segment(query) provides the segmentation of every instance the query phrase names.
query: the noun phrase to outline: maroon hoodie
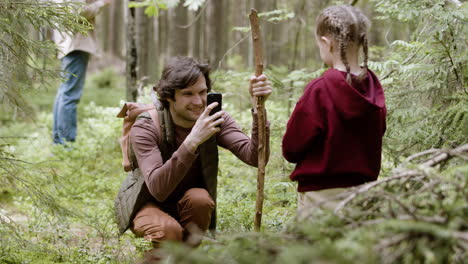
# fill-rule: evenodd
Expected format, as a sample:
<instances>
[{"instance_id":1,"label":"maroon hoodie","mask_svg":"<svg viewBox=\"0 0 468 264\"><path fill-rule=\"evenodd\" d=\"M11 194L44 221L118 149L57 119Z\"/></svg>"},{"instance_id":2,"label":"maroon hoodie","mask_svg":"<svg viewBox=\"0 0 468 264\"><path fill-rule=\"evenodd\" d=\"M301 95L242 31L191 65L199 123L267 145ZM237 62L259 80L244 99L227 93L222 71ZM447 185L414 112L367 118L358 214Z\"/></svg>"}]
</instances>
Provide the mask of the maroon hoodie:
<instances>
[{"instance_id":1,"label":"maroon hoodie","mask_svg":"<svg viewBox=\"0 0 468 264\"><path fill-rule=\"evenodd\" d=\"M346 73L335 69L329 69L320 77L310 82L306 87L303 95L299 100L288 122L282 145L283 156L290 162L297 164L290 177L292 181L298 181L298 192L304 192L331 188L348 187L358 185L370 181L376 180L380 170L381 160L382 138L386 128L386 113L384 93L379 81L373 72L369 70L367 78L361 81L352 75L353 83L352 87L345 81Z\"/></svg>"}]
</instances>

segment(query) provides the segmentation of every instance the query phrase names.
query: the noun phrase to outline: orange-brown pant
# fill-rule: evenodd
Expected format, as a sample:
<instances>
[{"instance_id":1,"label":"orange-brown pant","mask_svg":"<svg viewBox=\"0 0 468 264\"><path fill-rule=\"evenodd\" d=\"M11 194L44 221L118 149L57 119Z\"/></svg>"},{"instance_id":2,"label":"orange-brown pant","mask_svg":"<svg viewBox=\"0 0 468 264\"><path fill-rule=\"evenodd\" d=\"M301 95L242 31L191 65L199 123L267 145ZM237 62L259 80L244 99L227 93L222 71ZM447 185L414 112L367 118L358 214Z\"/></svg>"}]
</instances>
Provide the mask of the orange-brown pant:
<instances>
[{"instance_id":1,"label":"orange-brown pant","mask_svg":"<svg viewBox=\"0 0 468 264\"><path fill-rule=\"evenodd\" d=\"M150 202L144 205L136 215L133 221L131 228L132 232L138 236L144 237L147 240L153 242L154 247L158 247L160 243L166 240L179 241L186 241L189 237L192 230L198 230L204 232L208 229L210 223L212 211L214 210L215 204L208 192L202 188L192 188L187 191L177 204L177 212L172 215L177 215L175 218L153 203ZM199 242L198 240L195 245L191 246L196 246Z\"/></svg>"}]
</instances>

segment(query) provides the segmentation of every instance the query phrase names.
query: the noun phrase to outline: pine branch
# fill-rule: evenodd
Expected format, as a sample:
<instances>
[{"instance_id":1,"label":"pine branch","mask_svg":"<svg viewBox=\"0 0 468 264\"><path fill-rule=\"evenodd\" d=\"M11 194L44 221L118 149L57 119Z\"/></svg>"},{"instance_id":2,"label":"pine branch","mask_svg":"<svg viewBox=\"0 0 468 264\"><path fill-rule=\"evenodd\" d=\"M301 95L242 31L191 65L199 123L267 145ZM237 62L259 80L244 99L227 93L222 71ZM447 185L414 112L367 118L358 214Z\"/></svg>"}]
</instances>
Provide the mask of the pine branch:
<instances>
[{"instance_id":1,"label":"pine branch","mask_svg":"<svg viewBox=\"0 0 468 264\"><path fill-rule=\"evenodd\" d=\"M463 153L468 152L468 144L465 144L450 151L446 151L442 153L439 152L427 160L420 164L418 169L416 169L399 172L390 177L386 178L366 184L356 188L351 194L336 207L335 213L339 212L343 207L359 195L366 192L375 187L384 183L409 177L421 176L425 177L427 176L424 172L425 169L436 165L455 156L461 156ZM412 155L417 157L428 153L430 151L426 150L426 151Z\"/></svg>"}]
</instances>

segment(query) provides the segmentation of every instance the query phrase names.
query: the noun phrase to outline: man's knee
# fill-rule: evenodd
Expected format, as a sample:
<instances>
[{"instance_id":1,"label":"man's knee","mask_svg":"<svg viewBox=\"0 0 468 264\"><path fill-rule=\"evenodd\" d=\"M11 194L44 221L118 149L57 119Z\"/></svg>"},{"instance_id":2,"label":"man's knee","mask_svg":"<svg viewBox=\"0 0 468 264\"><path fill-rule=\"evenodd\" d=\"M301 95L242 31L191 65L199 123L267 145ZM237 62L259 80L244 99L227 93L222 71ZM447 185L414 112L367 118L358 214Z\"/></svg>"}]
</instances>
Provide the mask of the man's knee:
<instances>
[{"instance_id":1,"label":"man's knee","mask_svg":"<svg viewBox=\"0 0 468 264\"><path fill-rule=\"evenodd\" d=\"M190 208L197 209L213 210L215 206L215 204L212 198L209 194L207 190L202 188L191 188L186 192L182 201L184 203Z\"/></svg>"},{"instance_id":2,"label":"man's knee","mask_svg":"<svg viewBox=\"0 0 468 264\"><path fill-rule=\"evenodd\" d=\"M182 241L183 237L183 229L181 225L172 217L158 208L158 207L154 205L149 203L142 208L137 214L134 219L132 225L132 231L138 236L142 236L146 239L153 242L157 243L161 242L165 240L169 240Z\"/></svg>"},{"instance_id":3,"label":"man's knee","mask_svg":"<svg viewBox=\"0 0 468 264\"><path fill-rule=\"evenodd\" d=\"M158 244L166 240L177 241L182 241L183 237L183 229L179 223L175 220L169 221L164 223L154 222L150 223L146 226L145 230L139 232L145 239L154 243ZM137 232L133 231L138 235Z\"/></svg>"},{"instance_id":4,"label":"man's knee","mask_svg":"<svg viewBox=\"0 0 468 264\"><path fill-rule=\"evenodd\" d=\"M163 232L164 232L164 236L163 239L165 240L182 241L183 237L183 230L182 226L175 220L165 224Z\"/></svg>"}]
</instances>

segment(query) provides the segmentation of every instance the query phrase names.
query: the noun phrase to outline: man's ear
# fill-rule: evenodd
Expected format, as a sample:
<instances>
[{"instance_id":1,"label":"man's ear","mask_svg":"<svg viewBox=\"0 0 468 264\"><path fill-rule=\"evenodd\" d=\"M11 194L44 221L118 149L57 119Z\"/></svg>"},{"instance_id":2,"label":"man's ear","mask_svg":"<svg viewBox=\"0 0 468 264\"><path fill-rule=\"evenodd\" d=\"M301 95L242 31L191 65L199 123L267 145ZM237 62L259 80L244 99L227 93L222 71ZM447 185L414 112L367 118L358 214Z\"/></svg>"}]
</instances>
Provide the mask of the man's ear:
<instances>
[{"instance_id":1,"label":"man's ear","mask_svg":"<svg viewBox=\"0 0 468 264\"><path fill-rule=\"evenodd\" d=\"M328 49L330 53L333 53L334 48L333 43L333 41L329 38L325 36L321 36L320 39L324 45Z\"/></svg>"}]
</instances>

